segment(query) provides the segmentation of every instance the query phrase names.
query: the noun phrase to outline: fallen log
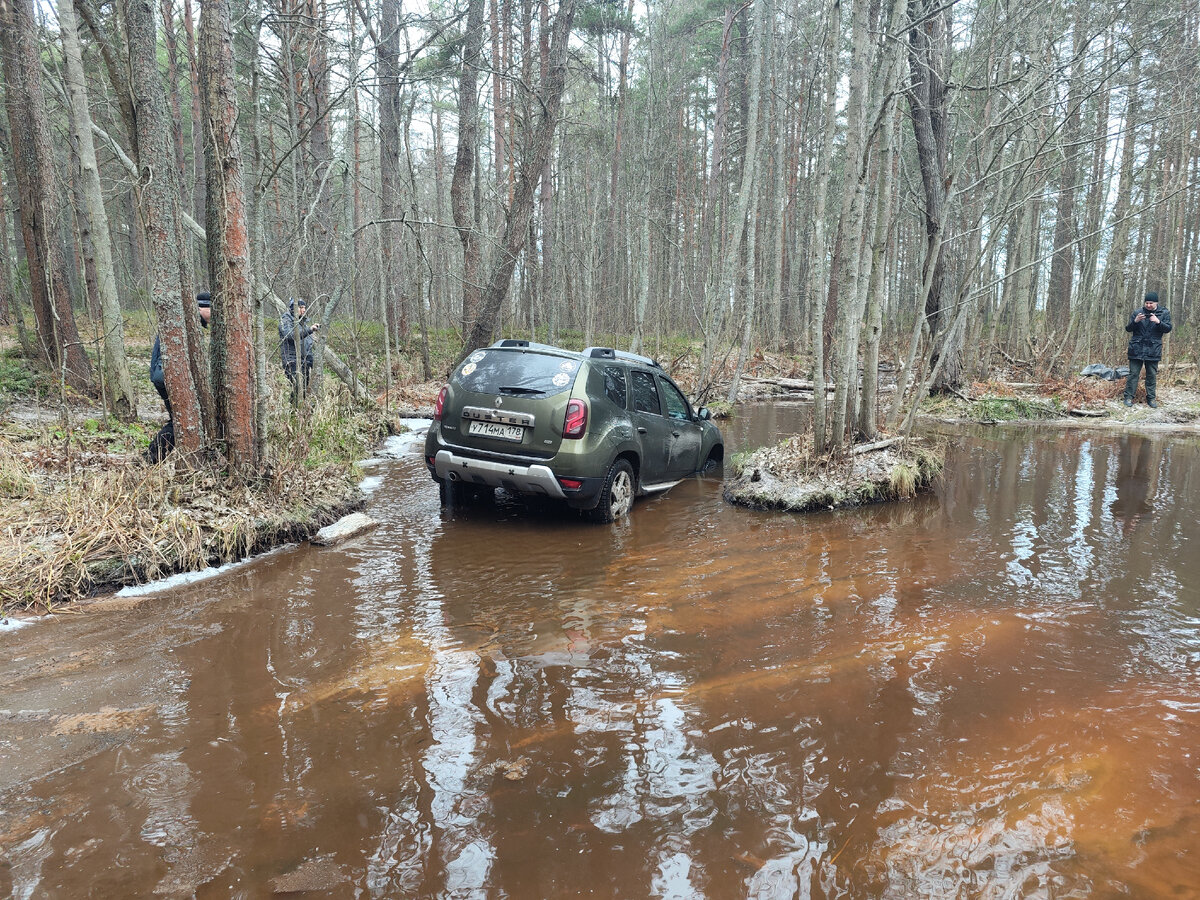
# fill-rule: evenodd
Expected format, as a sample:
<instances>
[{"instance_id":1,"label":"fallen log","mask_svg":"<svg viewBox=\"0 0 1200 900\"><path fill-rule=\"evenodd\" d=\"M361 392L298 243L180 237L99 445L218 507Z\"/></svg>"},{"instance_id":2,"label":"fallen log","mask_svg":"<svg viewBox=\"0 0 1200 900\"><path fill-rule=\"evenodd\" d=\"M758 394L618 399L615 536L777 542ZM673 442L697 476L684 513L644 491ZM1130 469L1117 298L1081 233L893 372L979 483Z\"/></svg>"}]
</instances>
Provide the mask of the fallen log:
<instances>
[{"instance_id":1,"label":"fallen log","mask_svg":"<svg viewBox=\"0 0 1200 900\"><path fill-rule=\"evenodd\" d=\"M1073 408L1068 408L1069 415L1084 417L1104 417L1109 415L1108 411L1103 409Z\"/></svg>"},{"instance_id":2,"label":"fallen log","mask_svg":"<svg viewBox=\"0 0 1200 900\"><path fill-rule=\"evenodd\" d=\"M851 451L851 455L855 456L883 449L898 444L904 440L903 435L866 444L854 446Z\"/></svg>"},{"instance_id":3,"label":"fallen log","mask_svg":"<svg viewBox=\"0 0 1200 900\"><path fill-rule=\"evenodd\" d=\"M742 376L742 380L749 383L774 385L790 391L801 392L812 392L816 389L814 382L805 380L788 378L766 378L747 376ZM895 391L896 385L882 385L877 388L877 393L890 393ZM825 388L828 393L836 390L836 384L826 383Z\"/></svg>"}]
</instances>

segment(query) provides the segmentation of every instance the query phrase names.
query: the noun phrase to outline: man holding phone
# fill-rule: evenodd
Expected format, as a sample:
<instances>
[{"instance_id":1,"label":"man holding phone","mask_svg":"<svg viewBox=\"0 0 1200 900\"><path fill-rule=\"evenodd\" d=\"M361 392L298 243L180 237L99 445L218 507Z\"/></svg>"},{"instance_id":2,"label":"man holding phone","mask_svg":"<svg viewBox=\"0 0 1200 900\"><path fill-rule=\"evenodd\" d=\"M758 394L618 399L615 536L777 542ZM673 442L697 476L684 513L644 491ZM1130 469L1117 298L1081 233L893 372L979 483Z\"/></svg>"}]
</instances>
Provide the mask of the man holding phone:
<instances>
[{"instance_id":1,"label":"man holding phone","mask_svg":"<svg viewBox=\"0 0 1200 900\"><path fill-rule=\"evenodd\" d=\"M292 387L292 403L296 403L310 388L314 363L314 335L320 328L320 323L311 323L307 317L307 305L304 299L289 299L288 311L281 316L278 327L282 367Z\"/></svg>"},{"instance_id":2,"label":"man holding phone","mask_svg":"<svg viewBox=\"0 0 1200 900\"><path fill-rule=\"evenodd\" d=\"M1145 294L1143 305L1131 314L1125 329L1131 335L1128 347L1129 374L1126 380L1123 402L1126 407L1131 407L1141 371L1145 368L1145 382L1147 405L1155 409L1158 405L1156 397L1157 372L1162 353L1163 335L1173 330L1169 311L1159 306L1157 292L1150 291Z\"/></svg>"}]
</instances>

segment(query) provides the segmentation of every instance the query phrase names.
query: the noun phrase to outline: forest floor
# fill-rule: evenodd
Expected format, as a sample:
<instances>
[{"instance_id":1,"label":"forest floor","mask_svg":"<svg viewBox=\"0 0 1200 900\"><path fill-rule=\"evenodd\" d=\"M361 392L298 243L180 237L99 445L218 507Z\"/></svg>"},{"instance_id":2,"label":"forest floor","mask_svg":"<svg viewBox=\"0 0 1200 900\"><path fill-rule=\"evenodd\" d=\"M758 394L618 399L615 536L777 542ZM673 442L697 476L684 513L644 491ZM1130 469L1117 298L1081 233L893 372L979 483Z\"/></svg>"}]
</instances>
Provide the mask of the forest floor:
<instances>
[{"instance_id":1,"label":"forest floor","mask_svg":"<svg viewBox=\"0 0 1200 900\"><path fill-rule=\"evenodd\" d=\"M320 528L362 504L356 461L369 457L386 432L397 430L400 416L428 417L444 379L420 380L411 361L396 361L393 386L370 411L350 401L331 376L324 398L293 410L281 375L274 381L269 443L276 449L255 481L235 482L210 469L192 470L171 459L152 466L143 453L165 418L165 409L141 373L146 370L151 334L136 334L129 344L139 402L139 420L125 425L105 415L96 400L60 394L48 376L35 374L16 349L11 335L0 331L0 616L18 609L41 611L120 586L236 560L287 541L308 539ZM728 463L727 495L731 501L758 506L802 510L903 498L928 486L940 468L941 450L918 442L888 445L871 452L813 459L802 440L791 440ZM1053 426L1154 430L1200 431L1200 390L1168 371L1160 374L1160 409L1120 404L1123 383L1074 378L1066 381L1020 382L1001 374L960 394L927 399L920 412L922 420L951 423L1039 422ZM738 402L812 397L800 389L803 367L794 357L757 353L749 360ZM685 391L695 392L695 354L684 351L663 362ZM728 414L729 370L709 393L709 405L717 416Z\"/></svg>"}]
</instances>

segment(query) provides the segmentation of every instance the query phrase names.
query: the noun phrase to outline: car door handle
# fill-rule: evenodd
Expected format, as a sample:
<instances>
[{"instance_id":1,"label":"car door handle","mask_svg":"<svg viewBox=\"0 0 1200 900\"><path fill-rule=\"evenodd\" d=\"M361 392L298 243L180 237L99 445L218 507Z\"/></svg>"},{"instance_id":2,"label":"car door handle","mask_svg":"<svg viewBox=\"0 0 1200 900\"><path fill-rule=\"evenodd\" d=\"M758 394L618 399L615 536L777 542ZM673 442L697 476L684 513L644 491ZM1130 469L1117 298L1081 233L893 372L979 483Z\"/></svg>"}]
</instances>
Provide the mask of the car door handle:
<instances>
[{"instance_id":1,"label":"car door handle","mask_svg":"<svg viewBox=\"0 0 1200 900\"><path fill-rule=\"evenodd\" d=\"M636 431L640 434L645 434L647 433L647 429L645 427L641 427L639 426Z\"/></svg>"},{"instance_id":2,"label":"car door handle","mask_svg":"<svg viewBox=\"0 0 1200 900\"><path fill-rule=\"evenodd\" d=\"M677 438L681 435L679 431L672 431L672 436Z\"/></svg>"}]
</instances>

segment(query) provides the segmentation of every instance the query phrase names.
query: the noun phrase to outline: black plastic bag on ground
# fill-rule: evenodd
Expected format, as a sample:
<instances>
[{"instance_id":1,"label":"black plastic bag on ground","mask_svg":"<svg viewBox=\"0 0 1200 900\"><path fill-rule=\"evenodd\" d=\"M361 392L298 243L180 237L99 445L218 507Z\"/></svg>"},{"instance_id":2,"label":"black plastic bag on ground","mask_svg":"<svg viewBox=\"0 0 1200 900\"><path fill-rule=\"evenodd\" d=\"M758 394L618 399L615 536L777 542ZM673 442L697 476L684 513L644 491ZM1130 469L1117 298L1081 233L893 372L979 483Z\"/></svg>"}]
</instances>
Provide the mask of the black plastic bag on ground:
<instances>
[{"instance_id":1,"label":"black plastic bag on ground","mask_svg":"<svg viewBox=\"0 0 1200 900\"><path fill-rule=\"evenodd\" d=\"M1078 375L1088 377L1097 377L1109 381L1116 381L1127 377L1129 373L1128 366L1111 367L1103 364L1090 364L1083 369Z\"/></svg>"}]
</instances>

